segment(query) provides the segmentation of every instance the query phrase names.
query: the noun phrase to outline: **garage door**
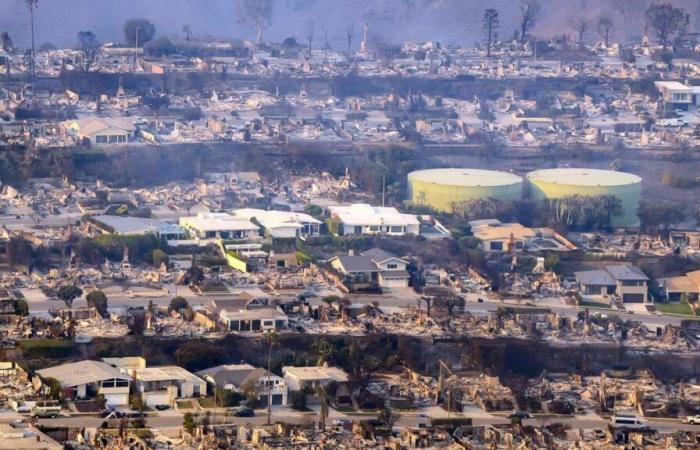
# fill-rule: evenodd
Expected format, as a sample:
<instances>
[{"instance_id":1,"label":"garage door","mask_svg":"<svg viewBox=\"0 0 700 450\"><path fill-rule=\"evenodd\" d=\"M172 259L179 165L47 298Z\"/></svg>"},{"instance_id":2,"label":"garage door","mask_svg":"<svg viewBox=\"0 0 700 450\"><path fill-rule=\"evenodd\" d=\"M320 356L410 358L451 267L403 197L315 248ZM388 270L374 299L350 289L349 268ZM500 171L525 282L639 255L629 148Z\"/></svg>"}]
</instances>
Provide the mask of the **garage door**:
<instances>
[{"instance_id":1,"label":"garage door","mask_svg":"<svg viewBox=\"0 0 700 450\"><path fill-rule=\"evenodd\" d=\"M283 401L283 395L281 394L273 394L272 397L272 404L275 405L281 405Z\"/></svg>"},{"instance_id":2,"label":"garage door","mask_svg":"<svg viewBox=\"0 0 700 450\"><path fill-rule=\"evenodd\" d=\"M643 303L644 301L644 295L642 294L623 294L623 298L622 299L624 303Z\"/></svg>"},{"instance_id":3,"label":"garage door","mask_svg":"<svg viewBox=\"0 0 700 450\"><path fill-rule=\"evenodd\" d=\"M383 287L392 288L399 288L408 287L408 280L405 278L383 278Z\"/></svg>"}]
</instances>

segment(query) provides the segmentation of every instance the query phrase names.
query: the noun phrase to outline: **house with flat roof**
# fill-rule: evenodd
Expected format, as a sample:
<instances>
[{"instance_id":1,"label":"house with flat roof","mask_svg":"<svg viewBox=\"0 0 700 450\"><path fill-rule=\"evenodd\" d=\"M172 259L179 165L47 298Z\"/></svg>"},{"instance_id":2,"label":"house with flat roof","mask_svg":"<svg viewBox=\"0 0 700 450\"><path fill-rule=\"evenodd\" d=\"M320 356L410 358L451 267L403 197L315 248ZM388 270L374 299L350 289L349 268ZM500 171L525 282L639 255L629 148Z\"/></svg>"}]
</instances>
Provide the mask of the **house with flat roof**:
<instances>
[{"instance_id":1,"label":"house with flat roof","mask_svg":"<svg viewBox=\"0 0 700 450\"><path fill-rule=\"evenodd\" d=\"M322 222L307 214L303 213L273 210L269 211L260 209L248 208L244 208L231 211L234 217L243 218L251 220L254 219L264 230L264 232L274 238L291 238L316 236L320 235L320 227Z\"/></svg>"},{"instance_id":2,"label":"house with flat roof","mask_svg":"<svg viewBox=\"0 0 700 450\"><path fill-rule=\"evenodd\" d=\"M100 395L104 396L107 404L115 406L129 404L130 377L118 369L103 361L84 360L73 363L69 363L38 370L37 374L44 380L51 378L56 379L60 384L65 397L72 399L88 399Z\"/></svg>"},{"instance_id":3,"label":"house with flat roof","mask_svg":"<svg viewBox=\"0 0 700 450\"><path fill-rule=\"evenodd\" d=\"M331 215L332 220L336 221L339 225L337 234L342 236L349 235L375 235L382 234L396 236L408 234L420 235L420 223L416 215L400 213L395 207L377 207L366 204L353 204L348 206L330 206L328 209Z\"/></svg>"},{"instance_id":4,"label":"house with flat roof","mask_svg":"<svg viewBox=\"0 0 700 450\"><path fill-rule=\"evenodd\" d=\"M677 81L655 81L654 84L656 88L659 92L662 100L666 106L676 109L688 110L692 106L697 106L700 102L700 86L690 86Z\"/></svg>"},{"instance_id":5,"label":"house with flat roof","mask_svg":"<svg viewBox=\"0 0 700 450\"><path fill-rule=\"evenodd\" d=\"M300 391L308 388L313 389L318 386L325 386L333 382L343 383L348 382L349 378L346 372L340 368L325 366L302 367L286 366L282 368L282 372L287 384L289 391Z\"/></svg>"},{"instance_id":6,"label":"house with flat roof","mask_svg":"<svg viewBox=\"0 0 700 450\"><path fill-rule=\"evenodd\" d=\"M600 296L617 296L625 303L647 303L648 299L648 286L649 278L640 269L635 266L625 265L620 264L618 265L608 265L601 269L575 272L575 276L580 288L581 295Z\"/></svg>"},{"instance_id":7,"label":"house with flat roof","mask_svg":"<svg viewBox=\"0 0 700 450\"><path fill-rule=\"evenodd\" d=\"M205 381L185 369L178 366L158 366L154 367L125 368L126 372L132 376L141 395L145 406L151 407L158 405L172 405L176 400L202 396L206 396L207 386Z\"/></svg>"},{"instance_id":8,"label":"house with flat roof","mask_svg":"<svg viewBox=\"0 0 700 450\"><path fill-rule=\"evenodd\" d=\"M179 218L179 223L194 239L238 239L242 240L255 239L259 237L259 227L246 218L238 218L226 213L199 213L195 216L185 217Z\"/></svg>"},{"instance_id":9,"label":"house with flat roof","mask_svg":"<svg viewBox=\"0 0 700 450\"><path fill-rule=\"evenodd\" d=\"M163 239L170 240L178 240L187 238L187 233L184 228L176 224L167 222L157 219L124 216L102 215L89 217L88 222L92 229L101 233L127 236L151 234Z\"/></svg>"},{"instance_id":10,"label":"house with flat roof","mask_svg":"<svg viewBox=\"0 0 700 450\"><path fill-rule=\"evenodd\" d=\"M278 331L288 328L288 316L277 306L262 307L239 309L230 309L225 307L220 310L219 319L229 331L240 332L261 332Z\"/></svg>"},{"instance_id":11,"label":"house with flat roof","mask_svg":"<svg viewBox=\"0 0 700 450\"><path fill-rule=\"evenodd\" d=\"M230 364L228 365L221 365L196 372L196 375L205 380L212 389L218 388L231 392L242 394L251 388L257 393L259 405L267 406L269 396L272 405L283 405L287 403L287 385L285 379L266 370L267 369L257 368L249 364Z\"/></svg>"}]
</instances>

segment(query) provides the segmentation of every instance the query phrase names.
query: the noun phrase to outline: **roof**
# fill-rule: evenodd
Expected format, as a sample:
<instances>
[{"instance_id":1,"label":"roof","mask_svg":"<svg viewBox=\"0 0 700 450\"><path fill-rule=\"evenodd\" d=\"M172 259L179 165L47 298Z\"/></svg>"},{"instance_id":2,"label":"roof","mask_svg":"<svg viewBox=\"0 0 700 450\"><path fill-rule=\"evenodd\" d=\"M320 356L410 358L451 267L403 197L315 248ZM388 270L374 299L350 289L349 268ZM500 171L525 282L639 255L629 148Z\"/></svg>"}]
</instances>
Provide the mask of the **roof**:
<instances>
[{"instance_id":1,"label":"roof","mask_svg":"<svg viewBox=\"0 0 700 450\"><path fill-rule=\"evenodd\" d=\"M78 125L78 130L81 135L88 135L97 133L113 128L118 129L124 132L130 133L134 131L136 127L131 121L119 118L85 118L73 122Z\"/></svg>"},{"instance_id":2,"label":"roof","mask_svg":"<svg viewBox=\"0 0 700 450\"><path fill-rule=\"evenodd\" d=\"M357 255L352 256L348 255L342 255L332 258L338 260L346 272L375 272L379 270L376 264L369 256Z\"/></svg>"},{"instance_id":3,"label":"roof","mask_svg":"<svg viewBox=\"0 0 700 450\"><path fill-rule=\"evenodd\" d=\"M335 205L328 208L330 212L345 224L353 225L400 226L419 225L419 221L415 215L400 213L396 208L390 207L377 207L366 204L353 204L348 206Z\"/></svg>"},{"instance_id":4,"label":"roof","mask_svg":"<svg viewBox=\"0 0 700 450\"><path fill-rule=\"evenodd\" d=\"M222 309L220 313L221 320L239 320L270 319L287 318L286 314L278 307L259 307L261 308L232 310L226 309Z\"/></svg>"},{"instance_id":5,"label":"roof","mask_svg":"<svg viewBox=\"0 0 700 450\"><path fill-rule=\"evenodd\" d=\"M670 277L657 279L659 286L669 293L688 293L700 291L700 286L694 282L689 276L678 276L676 277Z\"/></svg>"},{"instance_id":6,"label":"roof","mask_svg":"<svg viewBox=\"0 0 700 450\"><path fill-rule=\"evenodd\" d=\"M608 272L617 280L626 281L648 281L649 279L645 273L641 271L638 267L634 266L622 265L609 265L604 268Z\"/></svg>"},{"instance_id":7,"label":"roof","mask_svg":"<svg viewBox=\"0 0 700 450\"><path fill-rule=\"evenodd\" d=\"M616 280L606 271L601 269L599 270L595 270L575 272L575 276L581 285L609 286L613 286L616 285Z\"/></svg>"},{"instance_id":8,"label":"roof","mask_svg":"<svg viewBox=\"0 0 700 450\"><path fill-rule=\"evenodd\" d=\"M523 178L517 175L511 173L499 171L477 169L461 168L443 168L441 169L432 169L415 171L408 174L408 179L443 185L466 187L488 186L499 186L519 184L523 183Z\"/></svg>"},{"instance_id":9,"label":"roof","mask_svg":"<svg viewBox=\"0 0 700 450\"><path fill-rule=\"evenodd\" d=\"M185 217L180 218L180 224L184 226L189 226L198 230L206 232L221 231L229 231L233 230L240 231L251 231L256 230L259 228L248 219L237 218L228 214L220 213L200 213L195 216Z\"/></svg>"},{"instance_id":10,"label":"roof","mask_svg":"<svg viewBox=\"0 0 700 450\"><path fill-rule=\"evenodd\" d=\"M54 378L64 387L95 383L101 381L115 378L128 380L129 377L105 362L89 360L84 360L79 362L64 364L44 369L38 370L37 373L43 378Z\"/></svg>"},{"instance_id":11,"label":"roof","mask_svg":"<svg viewBox=\"0 0 700 450\"><path fill-rule=\"evenodd\" d=\"M655 81L654 83L657 88L660 89L689 92L691 89L691 87L677 81Z\"/></svg>"},{"instance_id":12,"label":"roof","mask_svg":"<svg viewBox=\"0 0 700 450\"><path fill-rule=\"evenodd\" d=\"M573 186L615 186L635 184L641 183L642 179L638 176L630 173L606 170L583 168L557 168L553 169L547 169L530 172L527 176L529 180Z\"/></svg>"},{"instance_id":13,"label":"roof","mask_svg":"<svg viewBox=\"0 0 700 450\"><path fill-rule=\"evenodd\" d=\"M145 358L136 356L131 357L112 357L102 358L102 361L114 367L119 368L146 368L146 362Z\"/></svg>"},{"instance_id":14,"label":"roof","mask_svg":"<svg viewBox=\"0 0 700 450\"><path fill-rule=\"evenodd\" d=\"M339 368L333 367L301 367L285 366L282 370L285 375L291 376L299 380L304 381L330 380L340 382L347 382L349 378L346 372Z\"/></svg>"},{"instance_id":15,"label":"roof","mask_svg":"<svg viewBox=\"0 0 700 450\"><path fill-rule=\"evenodd\" d=\"M114 233L125 235L151 233L158 233L162 230L173 229L176 225L163 222L157 219L153 219L133 217L127 217L107 215L92 216L92 221L106 226L112 229Z\"/></svg>"},{"instance_id":16,"label":"roof","mask_svg":"<svg viewBox=\"0 0 700 450\"><path fill-rule=\"evenodd\" d=\"M373 262L379 263L391 259L401 259L396 255L392 253L382 249L375 247L361 253L361 256L369 257Z\"/></svg>"},{"instance_id":17,"label":"roof","mask_svg":"<svg viewBox=\"0 0 700 450\"><path fill-rule=\"evenodd\" d=\"M157 367L150 367L134 369L134 373L139 380L143 382L169 380L187 380L204 383L200 378L183 368L178 366L161 366Z\"/></svg>"},{"instance_id":18,"label":"roof","mask_svg":"<svg viewBox=\"0 0 700 450\"><path fill-rule=\"evenodd\" d=\"M496 223L490 222L472 226L472 234L478 239L484 241L509 239L510 238L522 240L534 237L536 234L533 230L518 223Z\"/></svg>"},{"instance_id":19,"label":"roof","mask_svg":"<svg viewBox=\"0 0 700 450\"><path fill-rule=\"evenodd\" d=\"M262 377L271 376L277 376L264 369L254 367L249 364L242 364L238 365L222 365L203 370L196 372L196 375L203 378L210 378L216 386L232 385L238 389L248 384L254 383Z\"/></svg>"},{"instance_id":20,"label":"roof","mask_svg":"<svg viewBox=\"0 0 700 450\"><path fill-rule=\"evenodd\" d=\"M260 209L248 208L244 208L232 211L233 216L249 219L255 217L258 222L264 227L269 229L273 228L293 226L299 228L305 223L318 224L322 222L307 214L295 212L280 211L274 210L268 211Z\"/></svg>"}]
</instances>

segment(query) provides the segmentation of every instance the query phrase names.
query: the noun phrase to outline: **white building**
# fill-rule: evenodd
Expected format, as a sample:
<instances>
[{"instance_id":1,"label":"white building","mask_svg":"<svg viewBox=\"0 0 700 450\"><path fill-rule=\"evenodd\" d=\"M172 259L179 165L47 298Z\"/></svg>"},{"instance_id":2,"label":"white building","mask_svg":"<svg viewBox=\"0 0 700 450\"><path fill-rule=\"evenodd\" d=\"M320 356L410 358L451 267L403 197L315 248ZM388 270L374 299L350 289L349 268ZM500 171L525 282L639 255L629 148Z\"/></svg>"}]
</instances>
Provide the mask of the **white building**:
<instances>
[{"instance_id":1,"label":"white building","mask_svg":"<svg viewBox=\"0 0 700 450\"><path fill-rule=\"evenodd\" d=\"M302 367L286 366L282 368L282 372L287 384L289 391L299 391L308 388L312 389L318 386L324 386L334 382L343 383L349 380L347 373L340 368L324 366L316 367Z\"/></svg>"},{"instance_id":2,"label":"white building","mask_svg":"<svg viewBox=\"0 0 700 450\"><path fill-rule=\"evenodd\" d=\"M107 144L126 144L135 134L136 128L132 122L124 119L106 118L87 118L66 122L66 128L68 133L82 140L88 140L92 145Z\"/></svg>"},{"instance_id":3,"label":"white building","mask_svg":"<svg viewBox=\"0 0 700 450\"><path fill-rule=\"evenodd\" d=\"M226 213L199 213L195 216L185 217L180 218L179 223L193 238L202 239L242 239L240 240L254 239L259 237L259 227L254 224L247 218L238 218Z\"/></svg>"},{"instance_id":4,"label":"white building","mask_svg":"<svg viewBox=\"0 0 700 450\"><path fill-rule=\"evenodd\" d=\"M141 394L145 406L152 407L156 405L171 405L178 399L206 396L207 390L205 381L186 370L178 366L160 366L153 367L126 369L135 381L137 389Z\"/></svg>"},{"instance_id":5,"label":"white building","mask_svg":"<svg viewBox=\"0 0 700 450\"><path fill-rule=\"evenodd\" d=\"M282 405L287 403L287 385L285 379L267 371L261 368L256 368L249 364L241 364L237 365L222 365L203 370L196 372L196 375L207 381L212 388L220 388L226 391L244 393L248 388L252 387L258 395L259 404L267 407L268 397L269 395L272 405Z\"/></svg>"},{"instance_id":6,"label":"white building","mask_svg":"<svg viewBox=\"0 0 700 450\"><path fill-rule=\"evenodd\" d=\"M241 332L265 332L281 330L288 327L288 317L278 306L273 307L268 307L234 310L226 309L222 309L219 314L221 322L223 322L230 331Z\"/></svg>"},{"instance_id":7,"label":"white building","mask_svg":"<svg viewBox=\"0 0 700 450\"><path fill-rule=\"evenodd\" d=\"M321 222L309 215L304 213L281 211L272 210L272 211L250 208L245 208L232 211L232 215L236 217L248 219L255 219L272 238L290 238L316 236L320 235L320 228Z\"/></svg>"},{"instance_id":8,"label":"white building","mask_svg":"<svg viewBox=\"0 0 700 450\"><path fill-rule=\"evenodd\" d=\"M394 207L377 207L366 204L354 204L347 206L329 206L332 219L339 223L338 235L367 235L382 234L398 236L409 234L419 235L420 223L415 215L401 213Z\"/></svg>"},{"instance_id":9,"label":"white building","mask_svg":"<svg viewBox=\"0 0 700 450\"><path fill-rule=\"evenodd\" d=\"M98 395L103 395L108 405L116 406L129 404L130 377L108 364L101 361L84 360L79 362L64 364L39 370L36 373L44 380L51 378L59 382L65 396L72 399L86 399L93 398Z\"/></svg>"},{"instance_id":10,"label":"white building","mask_svg":"<svg viewBox=\"0 0 700 450\"><path fill-rule=\"evenodd\" d=\"M690 86L677 81L655 81L654 83L656 88L660 92L663 102L670 107L686 110L691 106L697 106L700 102L700 86Z\"/></svg>"}]
</instances>

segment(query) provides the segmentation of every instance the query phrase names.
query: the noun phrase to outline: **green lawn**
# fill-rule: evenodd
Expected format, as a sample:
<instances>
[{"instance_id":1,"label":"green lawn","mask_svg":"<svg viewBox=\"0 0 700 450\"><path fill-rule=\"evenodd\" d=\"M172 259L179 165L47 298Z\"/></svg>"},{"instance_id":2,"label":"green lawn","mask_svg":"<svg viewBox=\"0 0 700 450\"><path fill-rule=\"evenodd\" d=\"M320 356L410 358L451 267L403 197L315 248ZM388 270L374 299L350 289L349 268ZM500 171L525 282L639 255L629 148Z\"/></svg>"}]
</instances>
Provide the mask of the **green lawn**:
<instances>
[{"instance_id":1,"label":"green lawn","mask_svg":"<svg viewBox=\"0 0 700 450\"><path fill-rule=\"evenodd\" d=\"M199 405L203 408L214 408L215 406L214 399L210 397L200 397L202 398L198 398Z\"/></svg>"},{"instance_id":2,"label":"green lawn","mask_svg":"<svg viewBox=\"0 0 700 450\"><path fill-rule=\"evenodd\" d=\"M693 309L687 304L689 303L680 302L678 303L656 303L655 306L657 310L663 313L668 314L672 314L687 315L694 316Z\"/></svg>"},{"instance_id":3,"label":"green lawn","mask_svg":"<svg viewBox=\"0 0 700 450\"><path fill-rule=\"evenodd\" d=\"M191 401L177 401L177 407L179 410L188 409L192 409L192 405Z\"/></svg>"},{"instance_id":4,"label":"green lawn","mask_svg":"<svg viewBox=\"0 0 700 450\"><path fill-rule=\"evenodd\" d=\"M578 305L582 308L598 308L611 309L611 307L608 303L600 302L588 301L582 300Z\"/></svg>"}]
</instances>

